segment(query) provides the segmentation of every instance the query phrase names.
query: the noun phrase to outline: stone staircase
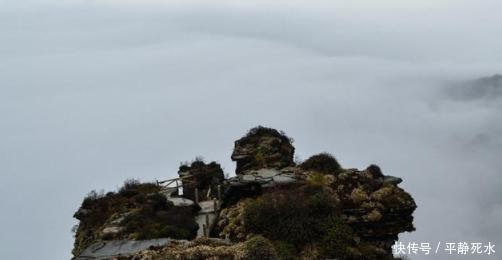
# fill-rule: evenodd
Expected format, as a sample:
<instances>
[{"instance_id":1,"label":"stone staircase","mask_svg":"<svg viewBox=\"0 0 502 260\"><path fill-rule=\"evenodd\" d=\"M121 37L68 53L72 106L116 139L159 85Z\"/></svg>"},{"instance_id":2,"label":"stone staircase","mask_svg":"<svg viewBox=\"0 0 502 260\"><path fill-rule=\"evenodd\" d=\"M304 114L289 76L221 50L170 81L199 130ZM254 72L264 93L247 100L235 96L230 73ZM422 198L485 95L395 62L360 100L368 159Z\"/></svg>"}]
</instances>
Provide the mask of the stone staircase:
<instances>
[{"instance_id":1,"label":"stone staircase","mask_svg":"<svg viewBox=\"0 0 502 260\"><path fill-rule=\"evenodd\" d=\"M161 192L161 193L165 195L166 199L172 202L176 206L190 206L196 203L200 206L201 210L197 214L195 217L195 221L199 224L199 228L197 232L197 237L208 237L209 233L216 221L219 213L219 207L222 202L216 199L201 201L199 202L197 198L195 202L189 199L181 197L173 197L172 194L179 190L183 186L178 183L183 178L177 178L161 182L158 182L158 184L163 186ZM196 196L198 199L198 192L196 192ZM174 184L176 186L169 186Z\"/></svg>"}]
</instances>

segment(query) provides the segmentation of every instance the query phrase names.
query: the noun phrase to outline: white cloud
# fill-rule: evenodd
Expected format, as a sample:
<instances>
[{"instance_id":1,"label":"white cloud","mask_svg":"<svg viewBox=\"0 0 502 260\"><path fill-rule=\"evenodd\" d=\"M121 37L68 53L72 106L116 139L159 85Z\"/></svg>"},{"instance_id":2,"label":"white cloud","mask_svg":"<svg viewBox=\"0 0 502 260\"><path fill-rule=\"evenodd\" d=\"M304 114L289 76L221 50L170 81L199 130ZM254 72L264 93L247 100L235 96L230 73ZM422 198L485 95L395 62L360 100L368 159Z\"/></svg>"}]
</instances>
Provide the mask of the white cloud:
<instances>
[{"instance_id":1,"label":"white cloud","mask_svg":"<svg viewBox=\"0 0 502 260\"><path fill-rule=\"evenodd\" d=\"M0 204L10 210L0 216L3 231L0 235L4 257L14 259L68 259L73 241L69 230L74 222L70 216L90 189L114 189L126 178L136 177L146 180L174 176L179 162L199 155L222 162L229 173L235 168L229 158L234 141L250 127L260 124L281 128L295 138L298 154L303 158L320 151L334 152L344 166L361 168L373 163L380 164L386 173L404 177L403 185L418 200L417 232L406 235L406 239L500 239L496 220L499 213L500 162L496 156L502 152L499 119L500 103L458 102L448 99L441 90L441 82L454 79L467 79L499 72L502 40L496 32L501 21L494 1L359 1L287 2L206 2L139 2L65 1L25 2L1 1L0 32L0 133L2 137L0 151ZM486 220L479 210L488 211Z\"/></svg>"}]
</instances>

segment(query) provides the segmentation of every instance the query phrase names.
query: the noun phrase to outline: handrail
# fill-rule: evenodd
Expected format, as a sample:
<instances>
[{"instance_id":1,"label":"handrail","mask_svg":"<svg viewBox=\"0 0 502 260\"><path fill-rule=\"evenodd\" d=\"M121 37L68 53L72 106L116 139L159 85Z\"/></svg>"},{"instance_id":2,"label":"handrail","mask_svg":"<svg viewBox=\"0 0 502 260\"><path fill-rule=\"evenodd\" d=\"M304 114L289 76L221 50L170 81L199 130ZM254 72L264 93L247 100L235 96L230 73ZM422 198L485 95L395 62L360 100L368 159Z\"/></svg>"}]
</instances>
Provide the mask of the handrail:
<instances>
[{"instance_id":1,"label":"handrail","mask_svg":"<svg viewBox=\"0 0 502 260\"><path fill-rule=\"evenodd\" d=\"M157 181L157 185L158 183L159 185L167 182L171 182L172 184L172 181L181 180L185 179L192 178L196 177L200 175L204 175L206 173L198 173L196 174L191 174L189 175L176 178L169 179L162 181Z\"/></svg>"},{"instance_id":2,"label":"handrail","mask_svg":"<svg viewBox=\"0 0 502 260\"><path fill-rule=\"evenodd\" d=\"M187 175L189 176L184 176L176 178L169 179L162 181L156 181L158 185L165 184L163 183L170 182L170 183L166 185L168 185L173 182L179 180L190 178L192 178L196 176L194 175Z\"/></svg>"}]
</instances>

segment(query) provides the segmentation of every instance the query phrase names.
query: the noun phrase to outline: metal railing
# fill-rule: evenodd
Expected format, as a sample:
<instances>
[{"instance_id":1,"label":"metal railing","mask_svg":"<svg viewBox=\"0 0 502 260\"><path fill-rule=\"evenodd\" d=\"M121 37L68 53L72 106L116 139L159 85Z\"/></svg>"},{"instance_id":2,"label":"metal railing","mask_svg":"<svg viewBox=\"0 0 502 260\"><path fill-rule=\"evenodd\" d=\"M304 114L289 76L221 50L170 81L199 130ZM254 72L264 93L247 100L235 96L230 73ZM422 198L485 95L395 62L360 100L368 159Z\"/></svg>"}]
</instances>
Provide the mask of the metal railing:
<instances>
[{"instance_id":1,"label":"metal railing","mask_svg":"<svg viewBox=\"0 0 502 260\"><path fill-rule=\"evenodd\" d=\"M216 198L210 198L211 191L210 187L206 196L207 200L205 201L212 201L213 205L213 214L215 214L214 220L210 224L209 216L210 212L205 213L205 222L202 226L203 234L204 237L208 237L211 230L219 216L222 200L222 194L221 185L217 185L217 193ZM161 189L164 190L174 189L178 190L180 187L183 188L183 180L195 177L197 175L190 175L188 176L184 176L161 181L156 181L157 185L161 186ZM200 204L199 197L199 189L195 187L194 194L195 200L195 204Z\"/></svg>"}]
</instances>

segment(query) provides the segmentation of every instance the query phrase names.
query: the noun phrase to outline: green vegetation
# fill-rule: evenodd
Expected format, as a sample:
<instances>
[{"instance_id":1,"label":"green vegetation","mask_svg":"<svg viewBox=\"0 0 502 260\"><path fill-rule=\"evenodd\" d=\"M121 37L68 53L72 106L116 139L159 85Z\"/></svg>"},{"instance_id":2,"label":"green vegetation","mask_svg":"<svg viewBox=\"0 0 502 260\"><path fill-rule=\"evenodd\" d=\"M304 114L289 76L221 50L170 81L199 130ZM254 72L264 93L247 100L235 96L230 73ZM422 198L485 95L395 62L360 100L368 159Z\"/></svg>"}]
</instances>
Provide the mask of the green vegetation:
<instances>
[{"instance_id":1,"label":"green vegetation","mask_svg":"<svg viewBox=\"0 0 502 260\"><path fill-rule=\"evenodd\" d=\"M379 178L384 176L379 166L372 164L366 170L371 174L373 178Z\"/></svg>"},{"instance_id":2,"label":"green vegetation","mask_svg":"<svg viewBox=\"0 0 502 260\"><path fill-rule=\"evenodd\" d=\"M327 187L331 184L331 180L330 180L329 176L319 172L314 172L307 177L307 184L308 182L309 186L316 187L320 188Z\"/></svg>"},{"instance_id":3,"label":"green vegetation","mask_svg":"<svg viewBox=\"0 0 502 260\"><path fill-rule=\"evenodd\" d=\"M271 128L260 126L253 128L243 137L235 142L235 147L231 159L237 162L236 173L243 173L249 170L254 170L266 168L274 168L279 169L295 165L293 158L295 149L292 144L293 140L284 133Z\"/></svg>"},{"instance_id":4,"label":"green vegetation","mask_svg":"<svg viewBox=\"0 0 502 260\"><path fill-rule=\"evenodd\" d=\"M195 237L198 227L197 223L193 220L194 212L194 207L176 207L160 193L160 187L152 183L141 183L135 180L127 180L117 192L99 193L92 191L84 200L80 208L73 216L81 221L76 229L74 254L78 255L82 250L98 239L143 239L165 237L181 239L191 239ZM117 227L116 232L103 233L105 227Z\"/></svg>"},{"instance_id":5,"label":"green vegetation","mask_svg":"<svg viewBox=\"0 0 502 260\"><path fill-rule=\"evenodd\" d=\"M297 255L301 249L309 243L313 243L318 244L325 254L330 257L339 257L341 250L353 241L349 240L353 237L350 228L344 224L338 216L338 201L335 196L331 191L323 189L319 189L315 195L307 195L302 191L305 189L300 189L285 191L275 191L271 193L267 193L260 197L248 200L244 207L243 217L245 229L250 233L259 234L274 241L282 241L276 247L281 254L279 255L286 255L286 259L290 259L287 255ZM334 248L330 251L326 249ZM294 248L293 252L290 251Z\"/></svg>"},{"instance_id":6,"label":"green vegetation","mask_svg":"<svg viewBox=\"0 0 502 260\"><path fill-rule=\"evenodd\" d=\"M389 245L401 232L414 230L412 213L417 208L412 196L396 185L400 180L391 178L383 179L384 175L377 165L371 165L365 170L343 169L334 156L327 153L315 154L299 165L293 161L295 147L291 144L292 140L283 133L274 129L259 126L252 129L243 137L235 142L232 158L237 164L236 168L237 178L226 180L221 166L215 162L205 163L201 157L181 165L179 171L183 187L183 197L193 200L197 188L199 201L211 200L220 193L222 197L219 211L209 233L212 238L199 238L189 243L173 241L167 245L143 251L138 256L143 259L278 259L286 260L305 259L393 259ZM141 183L136 180L128 180L117 192L90 192L75 215L80 222L75 228L75 247L73 252L76 256L94 242L111 239L149 239L166 237L193 240L199 228L194 218L201 206L175 206L163 193L167 191L154 183ZM280 176L268 176L272 171L259 170L274 168ZM176 189L168 189L172 196L179 196Z\"/></svg>"},{"instance_id":7,"label":"green vegetation","mask_svg":"<svg viewBox=\"0 0 502 260\"><path fill-rule=\"evenodd\" d=\"M254 144L259 142L262 137L266 136L279 138L280 139L282 143L288 143L290 144L294 142L294 140L286 135L283 131L279 131L275 129L262 126L258 126L249 130L247 134L245 136L238 140L239 143L243 145L250 144Z\"/></svg>"},{"instance_id":8,"label":"green vegetation","mask_svg":"<svg viewBox=\"0 0 502 260\"><path fill-rule=\"evenodd\" d=\"M334 156L328 153L319 153L321 154L314 155L309 158L300 165L303 170L320 172L326 174L337 174L343 171L343 169L338 162Z\"/></svg>"},{"instance_id":9,"label":"green vegetation","mask_svg":"<svg viewBox=\"0 0 502 260\"><path fill-rule=\"evenodd\" d=\"M266 260L277 260L278 257L273 244L267 239L261 236L254 236L248 240L244 243L244 247L245 255L242 259L249 260L253 260L257 259Z\"/></svg>"},{"instance_id":10,"label":"green vegetation","mask_svg":"<svg viewBox=\"0 0 502 260\"><path fill-rule=\"evenodd\" d=\"M195 200L195 188L199 189L199 195L202 196L207 193L208 190L211 189L211 196L216 198L217 194L217 186L222 183L225 178L223 170L221 167L221 165L213 161L207 164L200 158L196 158L195 160L190 163L185 163L180 166L179 172L186 172L193 177L183 180L184 192L183 197L193 200ZM200 199L206 199L205 197Z\"/></svg>"},{"instance_id":11,"label":"green vegetation","mask_svg":"<svg viewBox=\"0 0 502 260\"><path fill-rule=\"evenodd\" d=\"M298 259L296 250L294 246L293 245L286 242L279 240L275 240L277 241L273 241L273 244L278 257L281 260L294 260Z\"/></svg>"},{"instance_id":12,"label":"green vegetation","mask_svg":"<svg viewBox=\"0 0 502 260\"><path fill-rule=\"evenodd\" d=\"M327 217L321 225L325 228L322 236L318 244L320 249L321 255L331 257L337 257L340 259L345 259L350 253L348 249L352 242L353 236L354 236L350 227L345 224L339 217L332 215Z\"/></svg>"},{"instance_id":13,"label":"green vegetation","mask_svg":"<svg viewBox=\"0 0 502 260\"><path fill-rule=\"evenodd\" d=\"M304 241L316 239L317 231L310 227L315 224L316 220L311 216L309 216L308 208L306 202L306 198L302 195L291 192L277 192L263 195L263 196L249 201L245 206L243 219L246 230L250 231L251 233L262 234L266 237L273 240L283 240L294 245L301 245Z\"/></svg>"},{"instance_id":14,"label":"green vegetation","mask_svg":"<svg viewBox=\"0 0 502 260\"><path fill-rule=\"evenodd\" d=\"M146 239L168 237L178 239L191 239L195 237L198 227L193 218L187 218L187 216L193 216L193 207L174 207L171 203L167 201L164 195L157 193L145 196L144 203L141 204L124 219L121 224L125 228L123 233L134 239Z\"/></svg>"}]
</instances>

